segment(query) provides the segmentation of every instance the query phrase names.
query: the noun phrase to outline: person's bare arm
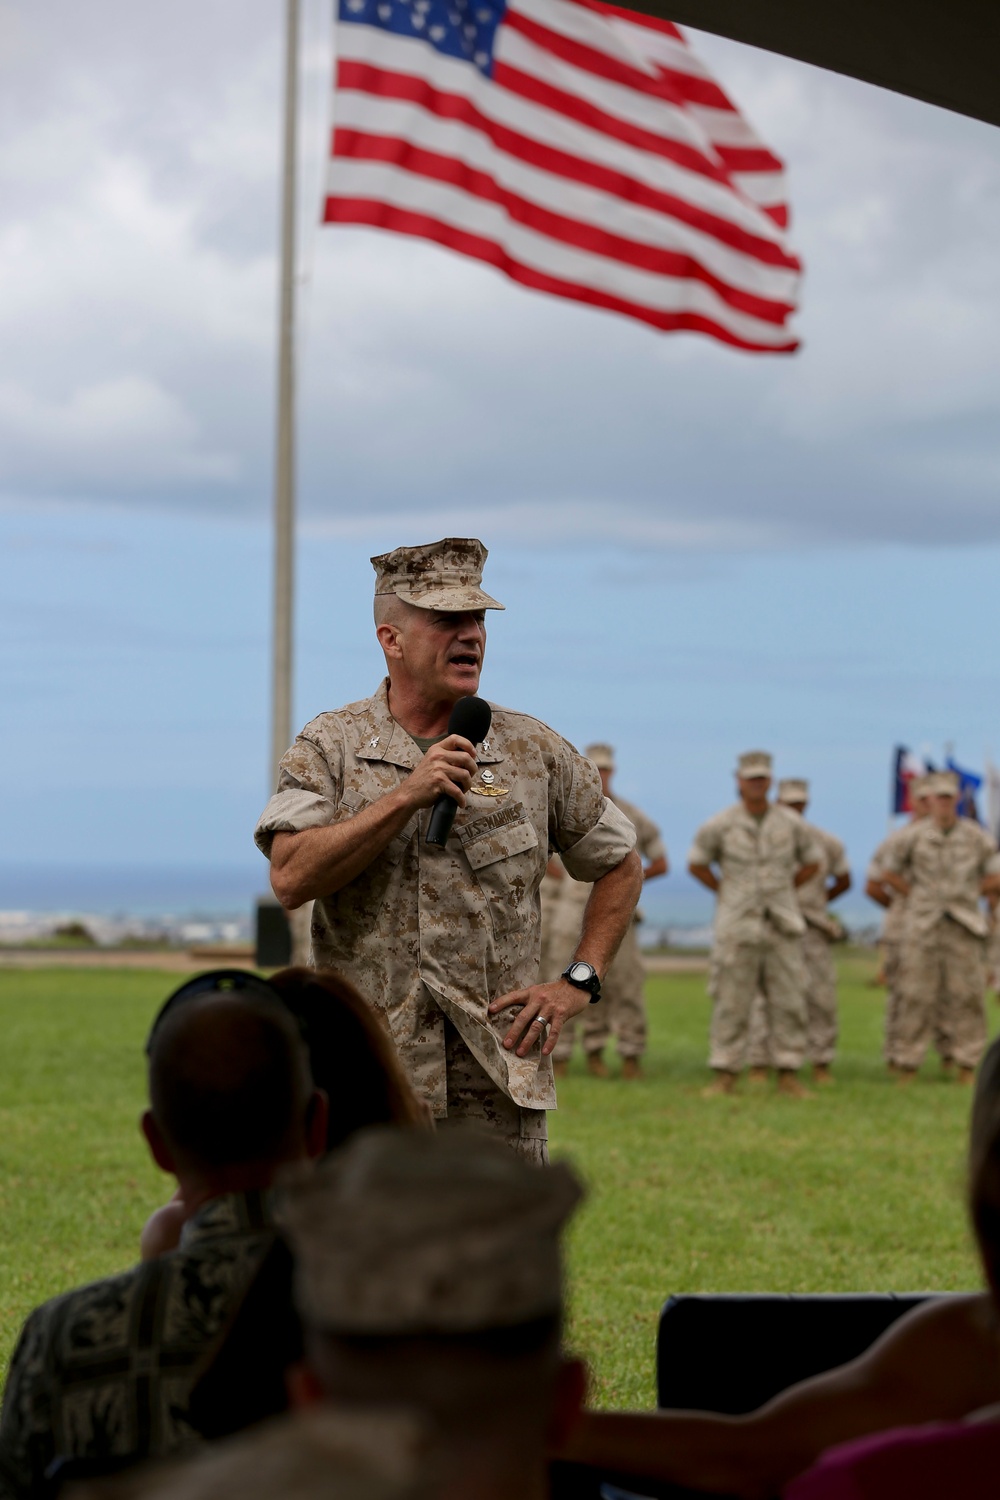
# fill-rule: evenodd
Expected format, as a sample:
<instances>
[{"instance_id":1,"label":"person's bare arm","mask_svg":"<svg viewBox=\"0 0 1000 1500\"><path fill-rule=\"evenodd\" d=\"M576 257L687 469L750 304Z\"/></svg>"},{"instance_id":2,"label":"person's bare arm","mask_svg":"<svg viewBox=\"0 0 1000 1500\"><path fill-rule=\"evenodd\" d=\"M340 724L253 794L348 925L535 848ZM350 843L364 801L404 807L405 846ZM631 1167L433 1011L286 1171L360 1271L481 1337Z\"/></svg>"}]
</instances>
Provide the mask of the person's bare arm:
<instances>
[{"instance_id":1,"label":"person's bare arm","mask_svg":"<svg viewBox=\"0 0 1000 1500\"><path fill-rule=\"evenodd\" d=\"M796 888L800 887L813 878L819 871L819 863L813 863L799 867L794 876L793 883Z\"/></svg>"},{"instance_id":2,"label":"person's bare arm","mask_svg":"<svg viewBox=\"0 0 1000 1500\"><path fill-rule=\"evenodd\" d=\"M990 900L992 905L996 905L996 899L1000 894L1000 873L993 873L984 877L981 884L981 894Z\"/></svg>"},{"instance_id":3,"label":"person's bare arm","mask_svg":"<svg viewBox=\"0 0 1000 1500\"><path fill-rule=\"evenodd\" d=\"M646 881L668 874L668 863L666 855L661 855L645 866L643 873L643 880Z\"/></svg>"},{"instance_id":4,"label":"person's bare arm","mask_svg":"<svg viewBox=\"0 0 1000 1500\"><path fill-rule=\"evenodd\" d=\"M688 866L689 873L692 877L712 892L718 892L721 883L709 865L693 863Z\"/></svg>"},{"instance_id":5,"label":"person's bare arm","mask_svg":"<svg viewBox=\"0 0 1000 1500\"><path fill-rule=\"evenodd\" d=\"M309 900L338 892L366 868L404 827L416 810L432 805L442 793L452 797L464 808L466 794L477 768L474 747L464 738L454 735L429 748L413 771L396 788L349 818L323 827L274 834L271 852L271 884L275 895L286 909L293 910Z\"/></svg>"},{"instance_id":6,"label":"person's bare arm","mask_svg":"<svg viewBox=\"0 0 1000 1500\"><path fill-rule=\"evenodd\" d=\"M595 882L584 912L581 936L573 957L590 963L603 979L631 921L642 885L642 865L634 848L619 864ZM565 1020L583 1010L590 1002L586 992L561 979L518 990L500 997L489 1006L489 1016L514 1006L520 1007L503 1042L508 1051L516 1047L518 1056L525 1056L544 1031L534 1020L541 1014L550 1025L542 1048L543 1055L552 1053Z\"/></svg>"},{"instance_id":7,"label":"person's bare arm","mask_svg":"<svg viewBox=\"0 0 1000 1500\"><path fill-rule=\"evenodd\" d=\"M850 872L835 876L827 891L827 901L831 902L837 899L851 888L852 880Z\"/></svg>"},{"instance_id":8,"label":"person's bare arm","mask_svg":"<svg viewBox=\"0 0 1000 1500\"><path fill-rule=\"evenodd\" d=\"M831 1445L895 1426L958 1419L1000 1398L1000 1365L997 1360L995 1322L988 1296L981 1294L929 1303L906 1315L858 1360L790 1388L759 1410L741 1418L702 1412L616 1413L586 1412L556 1457L749 1500L767 1500Z\"/></svg>"},{"instance_id":9,"label":"person's bare arm","mask_svg":"<svg viewBox=\"0 0 1000 1500\"><path fill-rule=\"evenodd\" d=\"M866 896L881 907L886 908L891 907L892 899L887 893L881 880L867 879L865 886L865 892Z\"/></svg>"}]
</instances>

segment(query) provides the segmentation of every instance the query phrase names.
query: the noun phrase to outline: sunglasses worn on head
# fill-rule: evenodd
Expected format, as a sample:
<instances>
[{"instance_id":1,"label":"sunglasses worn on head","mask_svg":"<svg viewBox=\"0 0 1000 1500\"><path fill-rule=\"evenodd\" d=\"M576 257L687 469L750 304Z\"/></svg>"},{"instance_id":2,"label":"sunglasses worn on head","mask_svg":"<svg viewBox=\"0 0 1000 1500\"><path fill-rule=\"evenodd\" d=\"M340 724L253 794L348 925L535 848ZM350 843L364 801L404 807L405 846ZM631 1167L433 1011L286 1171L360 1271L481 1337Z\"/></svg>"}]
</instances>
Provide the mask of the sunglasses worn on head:
<instances>
[{"instance_id":1,"label":"sunglasses worn on head","mask_svg":"<svg viewBox=\"0 0 1000 1500\"><path fill-rule=\"evenodd\" d=\"M145 1044L145 1053L149 1056L154 1038L166 1015L178 1005L204 994L246 993L279 1005L286 1009L282 996L268 982L252 972L235 969L218 969L197 976L182 985L167 998L154 1019Z\"/></svg>"}]
</instances>

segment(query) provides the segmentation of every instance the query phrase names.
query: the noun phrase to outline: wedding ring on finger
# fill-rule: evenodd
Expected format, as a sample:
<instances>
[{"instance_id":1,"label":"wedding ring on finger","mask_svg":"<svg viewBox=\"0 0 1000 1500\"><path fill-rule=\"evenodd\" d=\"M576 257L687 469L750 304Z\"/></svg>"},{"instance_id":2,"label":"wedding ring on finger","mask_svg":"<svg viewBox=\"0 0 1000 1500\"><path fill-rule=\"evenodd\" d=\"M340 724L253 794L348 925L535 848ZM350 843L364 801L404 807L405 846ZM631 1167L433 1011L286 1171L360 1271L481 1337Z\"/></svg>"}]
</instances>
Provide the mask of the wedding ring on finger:
<instances>
[{"instance_id":1,"label":"wedding ring on finger","mask_svg":"<svg viewBox=\"0 0 1000 1500\"><path fill-rule=\"evenodd\" d=\"M546 1018L539 1014L533 1020L531 1024L538 1024L544 1028L548 1027L550 1023Z\"/></svg>"}]
</instances>

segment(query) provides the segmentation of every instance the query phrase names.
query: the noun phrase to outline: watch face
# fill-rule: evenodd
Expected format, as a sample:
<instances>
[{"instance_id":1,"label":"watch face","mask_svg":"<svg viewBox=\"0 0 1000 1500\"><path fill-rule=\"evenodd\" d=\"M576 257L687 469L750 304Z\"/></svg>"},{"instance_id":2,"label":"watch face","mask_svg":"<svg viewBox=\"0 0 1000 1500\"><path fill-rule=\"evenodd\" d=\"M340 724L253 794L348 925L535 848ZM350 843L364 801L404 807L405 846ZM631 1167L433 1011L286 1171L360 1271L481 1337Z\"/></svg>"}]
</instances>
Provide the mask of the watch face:
<instances>
[{"instance_id":1,"label":"watch face","mask_svg":"<svg viewBox=\"0 0 1000 1500\"><path fill-rule=\"evenodd\" d=\"M586 982L592 978L595 972L592 967L587 963L581 961L573 964L569 971L569 977L575 981Z\"/></svg>"}]
</instances>

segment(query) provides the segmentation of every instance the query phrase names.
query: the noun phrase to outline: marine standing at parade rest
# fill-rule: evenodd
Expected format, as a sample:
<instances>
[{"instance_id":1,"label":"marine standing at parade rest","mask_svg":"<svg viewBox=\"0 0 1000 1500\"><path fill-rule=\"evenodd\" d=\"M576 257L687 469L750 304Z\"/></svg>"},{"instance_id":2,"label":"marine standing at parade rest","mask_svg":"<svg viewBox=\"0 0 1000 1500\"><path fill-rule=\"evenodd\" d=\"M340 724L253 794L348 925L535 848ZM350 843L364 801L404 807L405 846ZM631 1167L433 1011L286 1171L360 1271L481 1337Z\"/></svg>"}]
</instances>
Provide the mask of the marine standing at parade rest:
<instances>
[{"instance_id":1,"label":"marine standing at parade rest","mask_svg":"<svg viewBox=\"0 0 1000 1500\"><path fill-rule=\"evenodd\" d=\"M885 882L884 869L890 844L903 830L898 828L880 844L873 854L866 873L865 894L884 910L879 942L881 954L881 970L886 992L883 1055L890 1072L894 1074L897 1068L898 1022L900 1002L899 981L906 899L896 887ZM928 816L928 805L925 790L927 777L921 774L909 782L908 794L911 824ZM946 1073L953 1065L951 1059L942 1048L947 1046L941 1033L939 1016L935 1040Z\"/></svg>"},{"instance_id":2,"label":"marine standing at parade rest","mask_svg":"<svg viewBox=\"0 0 1000 1500\"><path fill-rule=\"evenodd\" d=\"M840 925L829 916L828 905L851 888L851 876L843 843L831 834L809 822L820 856L818 874L797 887L796 896L806 925L803 937L803 955L806 973L807 1038L806 1059L811 1065L815 1084L825 1085L832 1081L830 1070L835 1054L838 1034L837 981L830 945L841 937ZM770 1039L765 1032L762 1038L756 1028L765 1024L763 996L755 999L750 1048L751 1071L766 1070L770 1063ZM809 782L803 779L787 778L778 781L777 803L804 819L809 799Z\"/></svg>"},{"instance_id":3,"label":"marine standing at parade rest","mask_svg":"<svg viewBox=\"0 0 1000 1500\"><path fill-rule=\"evenodd\" d=\"M887 843L882 878L907 900L899 980L900 1000L895 1058L898 1080L909 1083L923 1060L939 1013L949 1056L955 1060L960 1083L971 1084L986 1042L985 994L987 921L980 898L1000 890L1000 858L995 840L976 821L958 816L959 779L953 772L930 773L925 784L930 816L898 831Z\"/></svg>"},{"instance_id":4,"label":"marine standing at parade rest","mask_svg":"<svg viewBox=\"0 0 1000 1500\"><path fill-rule=\"evenodd\" d=\"M632 825L604 795L596 769L553 730L530 716L493 706L492 729L479 746L446 731L456 701L477 693L486 645L485 610L504 608L480 588L486 549L478 540L450 538L433 544L401 548L372 559L376 574L375 623L388 674L374 695L312 720L282 759L277 790L257 825L256 842L270 859L272 887L286 909L314 898L313 951L317 966L335 968L352 980L386 1020L407 1073L438 1119L468 1118L490 1126L529 1160L546 1161L546 1109L556 1106L551 1056L563 1023L591 1003L632 917L642 881ZM552 851L560 853L572 876L595 883L571 966L557 981L539 985L539 888ZM443 793L460 809L444 849L424 842L429 811Z\"/></svg>"},{"instance_id":5,"label":"marine standing at parade rest","mask_svg":"<svg viewBox=\"0 0 1000 1500\"><path fill-rule=\"evenodd\" d=\"M610 1075L602 1053L613 1035L622 1061L622 1078L631 1082L641 1077L641 1061L646 1049L648 1027L644 999L645 972L639 948L637 929L642 919L638 909L602 984L602 1004L584 1011L580 1021L588 1073L603 1079ZM644 863L644 882L667 874L668 868L667 852L657 825L639 808L612 792L611 783L615 768L613 747L603 743L587 745L584 753L599 771L605 795L624 813L636 831L638 852ZM552 912L549 963L557 974L570 957L589 892L589 886L566 877L558 884L558 904ZM575 1021L565 1025L553 1054L556 1076L565 1076L573 1048Z\"/></svg>"},{"instance_id":6,"label":"marine standing at parade rest","mask_svg":"<svg viewBox=\"0 0 1000 1500\"><path fill-rule=\"evenodd\" d=\"M691 875L717 895L711 991L713 1002L709 1064L716 1076L708 1093L731 1094L746 1063L752 1005L758 990L763 994L780 1092L799 1097L805 1093L796 1075L804 1059L806 1047L806 981L802 941L805 925L795 890L819 873L821 854L808 824L786 808L768 803L773 759L767 752L751 751L738 757L737 780L740 800L705 823L697 832L687 861Z\"/></svg>"}]
</instances>

